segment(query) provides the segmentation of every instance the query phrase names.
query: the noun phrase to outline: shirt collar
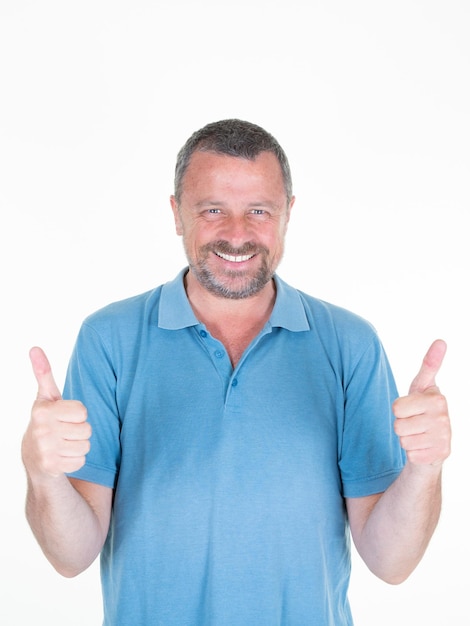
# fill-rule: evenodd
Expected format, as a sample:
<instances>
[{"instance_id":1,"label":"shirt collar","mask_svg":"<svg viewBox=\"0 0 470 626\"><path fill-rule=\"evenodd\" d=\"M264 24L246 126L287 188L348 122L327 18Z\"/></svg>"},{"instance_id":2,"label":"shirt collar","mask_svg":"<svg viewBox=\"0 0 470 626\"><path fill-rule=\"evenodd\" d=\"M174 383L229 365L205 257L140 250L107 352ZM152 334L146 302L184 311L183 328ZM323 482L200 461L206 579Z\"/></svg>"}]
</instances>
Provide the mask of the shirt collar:
<instances>
[{"instance_id":1,"label":"shirt collar","mask_svg":"<svg viewBox=\"0 0 470 626\"><path fill-rule=\"evenodd\" d=\"M184 284L184 276L189 268L184 268L172 281L165 283L162 287L159 309L158 327L168 330L176 330L199 324L186 295ZM299 292L275 275L274 278L276 286L276 301L269 322L272 327L281 327L294 332L310 330L310 327Z\"/></svg>"}]
</instances>

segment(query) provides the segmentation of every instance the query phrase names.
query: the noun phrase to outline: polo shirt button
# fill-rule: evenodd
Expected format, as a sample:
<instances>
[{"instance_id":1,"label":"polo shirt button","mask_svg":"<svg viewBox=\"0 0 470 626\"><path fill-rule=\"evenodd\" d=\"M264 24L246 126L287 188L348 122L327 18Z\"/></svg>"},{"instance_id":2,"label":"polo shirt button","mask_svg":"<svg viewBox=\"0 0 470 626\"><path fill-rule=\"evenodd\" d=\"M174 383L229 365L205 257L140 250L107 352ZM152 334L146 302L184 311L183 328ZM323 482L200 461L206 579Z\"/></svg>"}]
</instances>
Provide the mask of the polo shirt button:
<instances>
[{"instance_id":1,"label":"polo shirt button","mask_svg":"<svg viewBox=\"0 0 470 626\"><path fill-rule=\"evenodd\" d=\"M202 338L206 338L207 336L207 332L205 330L201 330L200 333L200 335Z\"/></svg>"},{"instance_id":2,"label":"polo shirt button","mask_svg":"<svg viewBox=\"0 0 470 626\"><path fill-rule=\"evenodd\" d=\"M225 353L221 350L216 350L214 353L217 359L218 358L223 358L224 354Z\"/></svg>"},{"instance_id":3,"label":"polo shirt button","mask_svg":"<svg viewBox=\"0 0 470 626\"><path fill-rule=\"evenodd\" d=\"M238 382L237 378L234 378L232 382L232 387L236 387L238 383Z\"/></svg>"}]
</instances>

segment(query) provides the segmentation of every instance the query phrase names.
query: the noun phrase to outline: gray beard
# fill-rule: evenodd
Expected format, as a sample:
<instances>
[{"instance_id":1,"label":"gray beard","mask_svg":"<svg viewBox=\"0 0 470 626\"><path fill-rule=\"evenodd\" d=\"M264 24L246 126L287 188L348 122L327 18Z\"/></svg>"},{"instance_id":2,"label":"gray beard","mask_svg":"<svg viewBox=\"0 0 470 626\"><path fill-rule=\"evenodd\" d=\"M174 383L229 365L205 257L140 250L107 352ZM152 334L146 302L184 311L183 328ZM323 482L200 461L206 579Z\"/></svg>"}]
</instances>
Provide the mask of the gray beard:
<instances>
[{"instance_id":1,"label":"gray beard","mask_svg":"<svg viewBox=\"0 0 470 626\"><path fill-rule=\"evenodd\" d=\"M255 295L260 292L273 277L274 271L267 264L268 253L267 249L249 242L240 248L233 248L225 241L220 241L215 243L204 246L200 250L202 257L197 264L193 264L187 255L191 271L202 286L215 296L228 299L244 299ZM209 255L216 251L235 256L251 254L262 255L262 263L255 276L249 276L235 270L228 271L224 274L231 282L235 278L240 286L236 287L226 285L224 280L215 276L207 266L206 261Z\"/></svg>"}]
</instances>

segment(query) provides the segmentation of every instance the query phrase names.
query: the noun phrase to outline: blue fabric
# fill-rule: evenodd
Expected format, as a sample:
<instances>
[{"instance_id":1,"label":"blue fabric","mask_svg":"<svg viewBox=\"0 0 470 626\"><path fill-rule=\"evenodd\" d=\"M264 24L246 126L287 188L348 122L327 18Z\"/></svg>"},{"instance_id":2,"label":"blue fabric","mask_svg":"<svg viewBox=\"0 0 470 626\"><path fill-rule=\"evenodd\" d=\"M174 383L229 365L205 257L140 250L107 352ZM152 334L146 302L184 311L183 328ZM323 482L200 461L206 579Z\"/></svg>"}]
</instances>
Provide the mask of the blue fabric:
<instances>
[{"instance_id":1,"label":"blue fabric","mask_svg":"<svg viewBox=\"0 0 470 626\"><path fill-rule=\"evenodd\" d=\"M386 357L373 327L358 316L299 292L276 277L277 295L272 317L233 370L225 349L195 317L184 292L183 271L175 280L145 294L110 305L89 317L83 324L70 363L63 397L81 399L87 407L93 432L87 464L74 476L116 488L110 532L101 557L105 623L109 626L350 626L352 622L347 596L350 571L350 542L344 498L364 496L385 490L400 473L404 458L392 426L391 403L398 396Z\"/></svg>"}]
</instances>

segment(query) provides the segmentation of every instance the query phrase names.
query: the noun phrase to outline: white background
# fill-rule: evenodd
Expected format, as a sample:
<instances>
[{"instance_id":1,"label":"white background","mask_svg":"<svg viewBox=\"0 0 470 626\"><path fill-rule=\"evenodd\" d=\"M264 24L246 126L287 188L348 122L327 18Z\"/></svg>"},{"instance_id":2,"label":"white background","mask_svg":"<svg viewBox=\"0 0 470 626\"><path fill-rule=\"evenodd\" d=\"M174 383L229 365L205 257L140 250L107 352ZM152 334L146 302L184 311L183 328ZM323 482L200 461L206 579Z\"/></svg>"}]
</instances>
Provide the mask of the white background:
<instances>
[{"instance_id":1,"label":"white background","mask_svg":"<svg viewBox=\"0 0 470 626\"><path fill-rule=\"evenodd\" d=\"M448 340L448 354L438 380L451 406L454 433L453 454L445 465L443 517L429 549L417 571L400 587L390 587L375 579L355 557L350 596L357 626L469 625L468 452L469 256L468 235L470 155L470 10L467 0L317 1L236 0L84 1L0 1L0 168L2 307L0 376L2 405L1 451L0 622L5 625L94 626L101 622L101 600L97 564L76 580L63 579L51 569L34 540L23 516L25 485L19 446L36 389L27 354L35 343L47 350L60 387L78 328L84 316L108 302L139 293L173 277L184 262L180 239L175 236L169 204L176 153L191 132L209 122L228 117L240 117L262 125L277 137L290 158L297 198L280 275L300 289L360 313L376 326L389 354L401 392L405 393L430 342L438 336Z\"/></svg>"}]
</instances>

